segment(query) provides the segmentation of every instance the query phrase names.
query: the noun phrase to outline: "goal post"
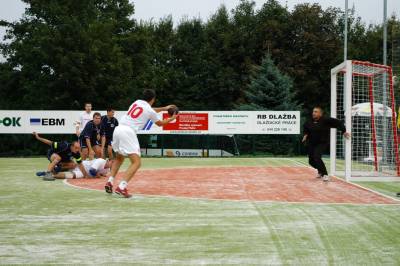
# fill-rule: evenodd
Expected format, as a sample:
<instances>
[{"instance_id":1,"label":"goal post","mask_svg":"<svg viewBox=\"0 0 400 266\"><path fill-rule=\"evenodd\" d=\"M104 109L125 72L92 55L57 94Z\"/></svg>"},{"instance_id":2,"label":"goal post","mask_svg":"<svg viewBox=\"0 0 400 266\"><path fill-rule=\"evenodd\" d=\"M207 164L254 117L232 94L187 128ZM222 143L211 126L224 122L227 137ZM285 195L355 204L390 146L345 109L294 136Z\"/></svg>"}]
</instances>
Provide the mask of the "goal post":
<instances>
[{"instance_id":1,"label":"goal post","mask_svg":"<svg viewBox=\"0 0 400 266\"><path fill-rule=\"evenodd\" d=\"M400 181L399 153L397 131L395 99L393 85L393 76L391 67L368 62L347 60L331 70L331 116L344 121L347 131L352 134L350 139L344 139L341 133L335 129L331 129L330 164L331 175L344 177L349 181Z\"/></svg>"}]
</instances>

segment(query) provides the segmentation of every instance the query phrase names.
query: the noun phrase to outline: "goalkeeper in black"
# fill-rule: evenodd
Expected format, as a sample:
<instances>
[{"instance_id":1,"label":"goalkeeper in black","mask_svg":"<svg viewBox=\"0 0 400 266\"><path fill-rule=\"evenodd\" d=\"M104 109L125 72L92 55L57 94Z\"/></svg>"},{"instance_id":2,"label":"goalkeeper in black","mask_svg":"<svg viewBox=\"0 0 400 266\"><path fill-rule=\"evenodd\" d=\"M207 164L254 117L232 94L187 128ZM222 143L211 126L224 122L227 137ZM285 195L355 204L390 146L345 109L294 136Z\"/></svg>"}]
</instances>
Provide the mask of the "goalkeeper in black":
<instances>
[{"instance_id":1,"label":"goalkeeper in black","mask_svg":"<svg viewBox=\"0 0 400 266\"><path fill-rule=\"evenodd\" d=\"M324 182L325 181L329 181L329 178L326 167L322 159L323 153L328 149L330 142L330 129L335 128L341 131L346 138L350 138L350 134L346 132L345 126L343 122L337 119L329 117L324 117L322 108L317 106L318 107L314 107L312 115L312 120L308 121L304 124L304 136L302 142L308 144L308 152L309 164L318 171L318 178L322 178Z\"/></svg>"}]
</instances>

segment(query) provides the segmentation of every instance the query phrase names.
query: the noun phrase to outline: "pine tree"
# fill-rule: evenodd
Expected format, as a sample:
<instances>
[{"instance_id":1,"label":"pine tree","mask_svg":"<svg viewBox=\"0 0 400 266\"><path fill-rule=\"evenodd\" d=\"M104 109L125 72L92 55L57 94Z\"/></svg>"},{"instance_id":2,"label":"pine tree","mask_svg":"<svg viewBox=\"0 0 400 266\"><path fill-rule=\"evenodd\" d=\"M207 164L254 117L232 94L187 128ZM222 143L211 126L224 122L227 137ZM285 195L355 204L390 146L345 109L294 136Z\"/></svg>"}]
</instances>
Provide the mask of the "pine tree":
<instances>
[{"instance_id":1,"label":"pine tree","mask_svg":"<svg viewBox=\"0 0 400 266\"><path fill-rule=\"evenodd\" d=\"M270 56L266 56L262 61L261 65L256 67L254 72L250 80L251 81L248 90L244 92L247 103L240 106L239 109L244 110L275 110L279 111L290 110L298 110L301 106L294 100L293 83L291 79L277 68Z\"/></svg>"},{"instance_id":2,"label":"pine tree","mask_svg":"<svg viewBox=\"0 0 400 266\"><path fill-rule=\"evenodd\" d=\"M245 91L245 98L248 103L238 106L238 110L256 110L283 111L287 110L294 111L298 110L302 107L294 100L293 85L292 80L278 69L269 55L262 60L261 66L256 66L250 80L250 84L247 91ZM288 135L264 135L255 137L253 136L239 136L238 141L240 148L249 151L251 146L255 148L253 152L276 154L278 155L294 153L297 145L298 140L296 136Z\"/></svg>"}]
</instances>

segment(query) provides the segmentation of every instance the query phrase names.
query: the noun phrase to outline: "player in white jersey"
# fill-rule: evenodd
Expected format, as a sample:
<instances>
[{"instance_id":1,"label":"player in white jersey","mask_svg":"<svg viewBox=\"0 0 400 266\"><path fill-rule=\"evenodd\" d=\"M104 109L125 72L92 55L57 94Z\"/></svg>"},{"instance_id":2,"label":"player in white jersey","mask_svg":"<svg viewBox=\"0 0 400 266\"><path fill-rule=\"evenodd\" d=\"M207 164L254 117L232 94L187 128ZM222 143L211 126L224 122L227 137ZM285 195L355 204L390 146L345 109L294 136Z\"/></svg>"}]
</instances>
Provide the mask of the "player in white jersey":
<instances>
[{"instance_id":1,"label":"player in white jersey","mask_svg":"<svg viewBox=\"0 0 400 266\"><path fill-rule=\"evenodd\" d=\"M79 120L75 122L76 130L76 134L79 138L81 132L82 132L88 122L92 120L93 116L92 109L92 104L88 102L86 102L84 106L85 107L85 111L82 112L79 116Z\"/></svg>"},{"instance_id":2,"label":"player in white jersey","mask_svg":"<svg viewBox=\"0 0 400 266\"><path fill-rule=\"evenodd\" d=\"M100 158L92 160L86 160L82 162L82 164L87 172L89 177L97 178L106 176L110 173L110 169L112 164L112 160L107 160ZM82 172L79 168L80 167L75 167L72 171L66 172L61 172L54 175L54 178L59 179L74 179L83 178L84 176Z\"/></svg>"},{"instance_id":3,"label":"player in white jersey","mask_svg":"<svg viewBox=\"0 0 400 266\"><path fill-rule=\"evenodd\" d=\"M110 176L105 186L105 190L108 194L113 192L113 181L126 156L130 159L131 164L124 174L123 178L118 187L116 188L115 193L127 198L131 197L127 190L127 185L140 167L141 163L140 154L140 146L137 137L137 132L146 127L149 121L150 121L160 127L167 124L176 119L177 113L168 118L163 120L160 120L157 115L158 112L166 111L175 105L158 108L154 108L151 106L155 103L156 94L154 90L147 89L143 93L142 99L134 102L129 108L126 114L120 119L120 123L115 129L113 135L113 141L112 145L113 149L116 153L116 158L113 163Z\"/></svg>"}]
</instances>

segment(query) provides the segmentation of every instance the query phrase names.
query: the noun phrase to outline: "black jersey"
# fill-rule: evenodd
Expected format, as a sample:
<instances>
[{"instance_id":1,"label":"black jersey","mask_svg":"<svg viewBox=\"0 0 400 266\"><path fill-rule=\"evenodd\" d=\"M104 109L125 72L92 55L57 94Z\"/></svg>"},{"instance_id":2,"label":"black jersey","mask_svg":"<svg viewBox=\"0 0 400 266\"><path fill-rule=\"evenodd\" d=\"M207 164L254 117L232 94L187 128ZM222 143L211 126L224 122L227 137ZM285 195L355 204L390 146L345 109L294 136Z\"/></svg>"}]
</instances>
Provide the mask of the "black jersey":
<instances>
[{"instance_id":1,"label":"black jersey","mask_svg":"<svg viewBox=\"0 0 400 266\"><path fill-rule=\"evenodd\" d=\"M328 117L322 117L318 120L314 120L308 121L304 124L304 134L307 134L307 140L308 140L310 144L316 144L329 143L330 137L330 128L334 128L338 129L344 133L346 130L345 126L343 122L337 119Z\"/></svg>"},{"instance_id":2,"label":"black jersey","mask_svg":"<svg viewBox=\"0 0 400 266\"><path fill-rule=\"evenodd\" d=\"M82 140L88 138L92 141L90 142L95 142L98 140L98 136L100 136L101 128L99 123L99 125L95 125L93 121L94 120L92 120L88 122L83 130L80 135L80 139Z\"/></svg>"},{"instance_id":3,"label":"black jersey","mask_svg":"<svg viewBox=\"0 0 400 266\"><path fill-rule=\"evenodd\" d=\"M114 117L113 117L109 119L105 114L101 119L101 135L104 136L108 139L112 139L113 134L115 127L117 127L119 125L118 120Z\"/></svg>"},{"instance_id":4,"label":"black jersey","mask_svg":"<svg viewBox=\"0 0 400 266\"><path fill-rule=\"evenodd\" d=\"M53 142L51 145L50 152L48 152L52 154L54 153L58 154L61 158L63 163L71 160L74 158L76 161L76 162L80 164L83 161L79 152L75 153L74 154L71 150L71 143L64 141L62 142Z\"/></svg>"}]
</instances>

